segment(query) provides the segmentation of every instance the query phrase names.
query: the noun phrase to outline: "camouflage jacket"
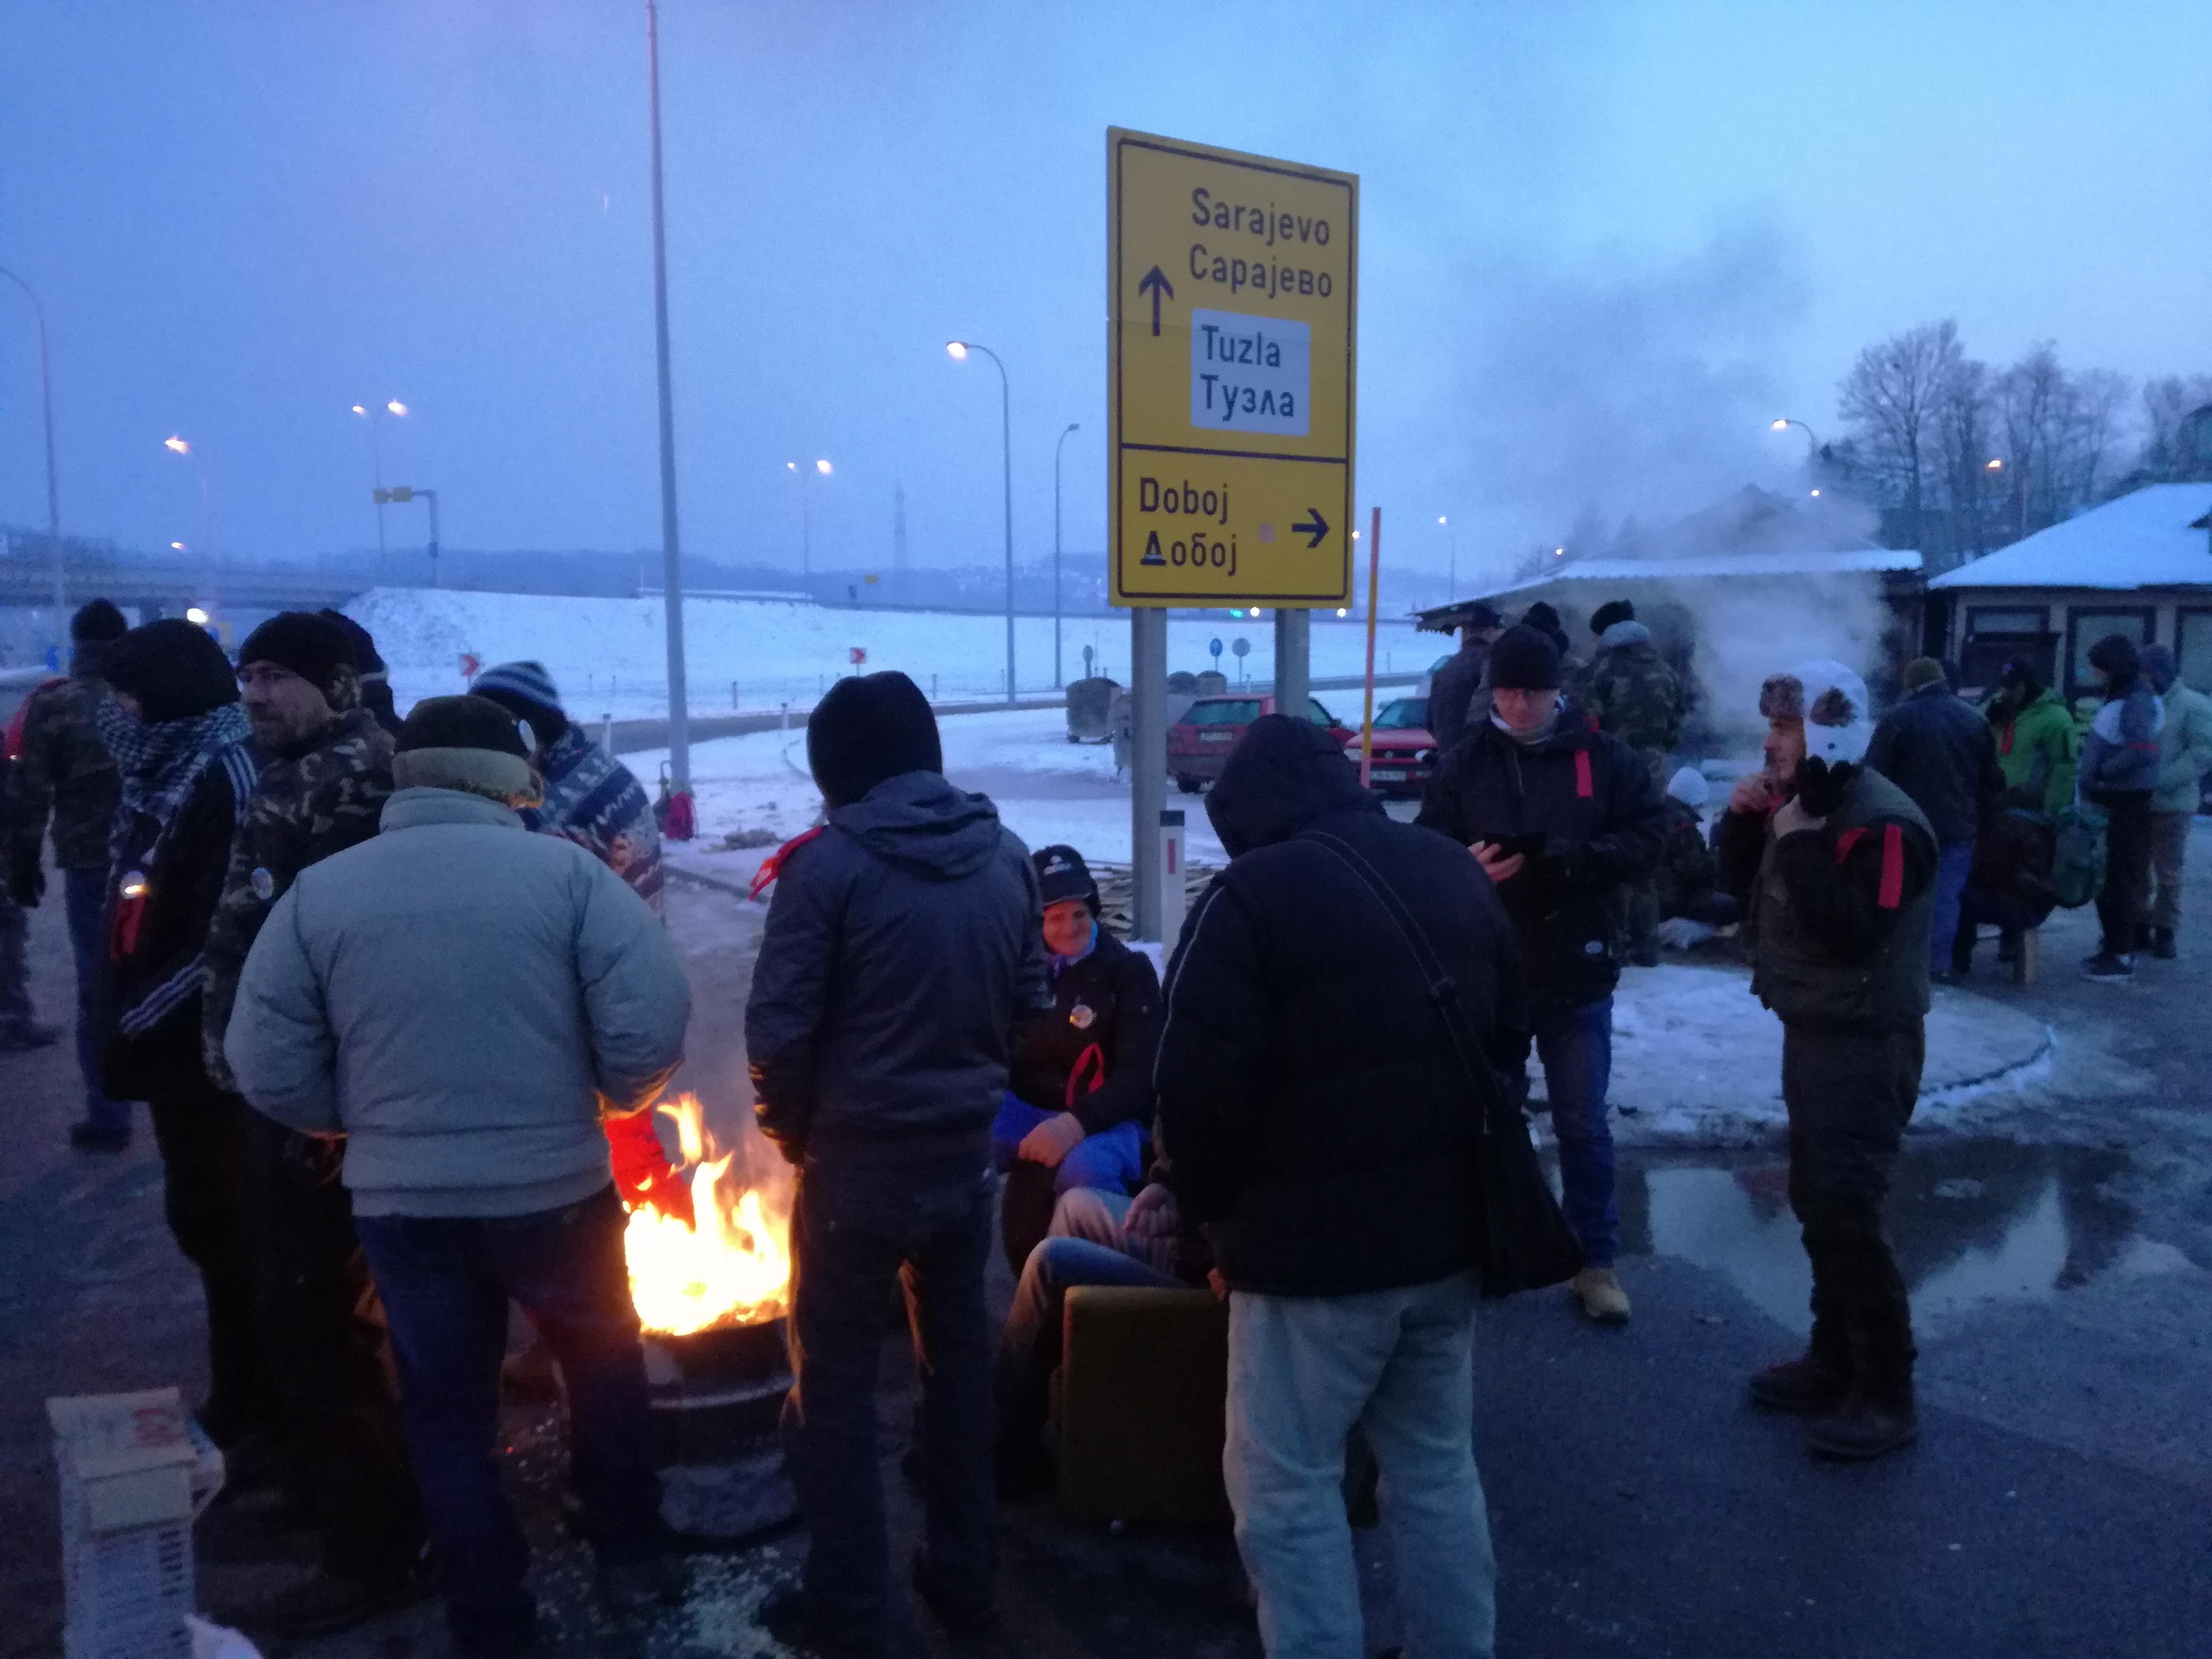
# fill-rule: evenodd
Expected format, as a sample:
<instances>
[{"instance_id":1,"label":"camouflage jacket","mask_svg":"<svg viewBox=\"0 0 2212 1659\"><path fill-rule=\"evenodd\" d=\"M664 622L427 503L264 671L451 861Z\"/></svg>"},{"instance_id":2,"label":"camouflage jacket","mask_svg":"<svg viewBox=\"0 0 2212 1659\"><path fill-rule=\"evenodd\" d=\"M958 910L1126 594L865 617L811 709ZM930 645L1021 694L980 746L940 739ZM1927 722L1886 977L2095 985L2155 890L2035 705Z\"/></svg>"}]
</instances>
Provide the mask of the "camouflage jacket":
<instances>
[{"instance_id":1,"label":"camouflage jacket","mask_svg":"<svg viewBox=\"0 0 2212 1659\"><path fill-rule=\"evenodd\" d=\"M110 836L120 793L120 779L95 727L94 712L109 690L86 660L86 648L80 647L77 669L68 677L43 685L33 693L25 711L21 757L15 764L17 859L37 856L37 843L51 820L56 864L63 869L106 869Z\"/></svg>"},{"instance_id":2,"label":"camouflage jacket","mask_svg":"<svg viewBox=\"0 0 2212 1659\"><path fill-rule=\"evenodd\" d=\"M1679 678L1647 639L1606 647L1581 677L1575 693L1585 713L1598 720L1601 728L1638 750L1673 750L1680 742L1686 705Z\"/></svg>"},{"instance_id":3,"label":"camouflage jacket","mask_svg":"<svg viewBox=\"0 0 2212 1659\"><path fill-rule=\"evenodd\" d=\"M306 744L275 757L264 767L240 819L206 945L203 1041L209 1075L227 1091L236 1088L222 1049L246 958L268 912L303 868L369 839L377 832L383 804L392 791L393 740L367 709L356 706Z\"/></svg>"},{"instance_id":4,"label":"camouflage jacket","mask_svg":"<svg viewBox=\"0 0 2212 1659\"><path fill-rule=\"evenodd\" d=\"M1698 811L1669 796L1662 800L1665 832L1660 860L1653 878L1662 918L1682 915L1720 885L1717 860L1708 843Z\"/></svg>"}]
</instances>

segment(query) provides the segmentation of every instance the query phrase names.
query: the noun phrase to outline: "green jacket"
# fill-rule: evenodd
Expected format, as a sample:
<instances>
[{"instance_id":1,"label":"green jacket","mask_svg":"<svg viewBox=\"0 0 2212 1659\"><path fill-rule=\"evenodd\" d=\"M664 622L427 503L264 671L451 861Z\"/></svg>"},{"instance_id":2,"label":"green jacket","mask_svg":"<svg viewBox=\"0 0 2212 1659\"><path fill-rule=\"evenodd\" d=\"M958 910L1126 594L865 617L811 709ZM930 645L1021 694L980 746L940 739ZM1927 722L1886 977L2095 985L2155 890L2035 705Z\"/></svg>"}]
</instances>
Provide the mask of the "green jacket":
<instances>
[{"instance_id":1,"label":"green jacket","mask_svg":"<svg viewBox=\"0 0 2212 1659\"><path fill-rule=\"evenodd\" d=\"M2075 720L2057 692L2047 688L2014 716L2001 701L1992 700L1984 711L1996 735L1999 765L2008 790L2018 797L2015 803L2053 817L2072 803L2075 788L2080 740Z\"/></svg>"},{"instance_id":2,"label":"green jacket","mask_svg":"<svg viewBox=\"0 0 2212 1659\"><path fill-rule=\"evenodd\" d=\"M2212 766L2212 700L2178 680L2162 697L2166 716L2162 731L2159 778L2152 804L2153 811L2195 813L2200 805L2200 780Z\"/></svg>"}]
</instances>

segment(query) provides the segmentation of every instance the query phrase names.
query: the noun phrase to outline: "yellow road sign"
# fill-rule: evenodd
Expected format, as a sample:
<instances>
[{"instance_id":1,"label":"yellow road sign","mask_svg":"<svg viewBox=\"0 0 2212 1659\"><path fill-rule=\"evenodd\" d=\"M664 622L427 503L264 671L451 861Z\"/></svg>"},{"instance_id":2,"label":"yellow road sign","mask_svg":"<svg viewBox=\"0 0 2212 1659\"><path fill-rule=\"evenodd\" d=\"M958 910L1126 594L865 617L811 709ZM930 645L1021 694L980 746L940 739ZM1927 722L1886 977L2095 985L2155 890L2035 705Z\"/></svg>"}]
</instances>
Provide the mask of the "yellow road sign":
<instances>
[{"instance_id":1,"label":"yellow road sign","mask_svg":"<svg viewBox=\"0 0 2212 1659\"><path fill-rule=\"evenodd\" d=\"M1108 130L1110 521L1113 603L1124 607L1237 604L1333 607L1350 603L1356 373L1358 177L1118 129Z\"/></svg>"}]
</instances>

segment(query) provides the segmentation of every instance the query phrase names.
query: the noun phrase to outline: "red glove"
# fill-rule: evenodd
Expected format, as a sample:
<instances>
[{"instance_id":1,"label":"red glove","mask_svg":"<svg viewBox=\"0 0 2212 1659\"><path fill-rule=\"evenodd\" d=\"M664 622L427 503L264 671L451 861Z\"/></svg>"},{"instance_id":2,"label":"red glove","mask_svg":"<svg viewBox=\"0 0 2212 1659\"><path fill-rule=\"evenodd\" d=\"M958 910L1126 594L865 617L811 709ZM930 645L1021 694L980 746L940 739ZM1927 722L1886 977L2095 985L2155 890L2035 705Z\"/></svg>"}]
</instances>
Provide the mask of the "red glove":
<instances>
[{"instance_id":1,"label":"red glove","mask_svg":"<svg viewBox=\"0 0 2212 1659\"><path fill-rule=\"evenodd\" d=\"M603 1121L611 1149L614 1177L622 1200L633 1211L647 1206L696 1229L696 1214L690 1189L665 1154L653 1124L653 1112L649 1109Z\"/></svg>"}]
</instances>

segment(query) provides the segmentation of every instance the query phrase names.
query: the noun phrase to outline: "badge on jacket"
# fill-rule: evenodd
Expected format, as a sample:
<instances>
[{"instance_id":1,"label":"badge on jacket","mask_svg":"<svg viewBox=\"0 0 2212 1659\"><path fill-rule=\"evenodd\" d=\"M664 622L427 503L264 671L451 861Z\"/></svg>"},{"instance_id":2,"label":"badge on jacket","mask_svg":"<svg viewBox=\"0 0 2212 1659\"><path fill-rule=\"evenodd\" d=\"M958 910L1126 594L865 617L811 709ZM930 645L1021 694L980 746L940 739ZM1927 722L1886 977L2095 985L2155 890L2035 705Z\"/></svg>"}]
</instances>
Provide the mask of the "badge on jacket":
<instances>
[{"instance_id":1,"label":"badge on jacket","mask_svg":"<svg viewBox=\"0 0 2212 1659\"><path fill-rule=\"evenodd\" d=\"M1097 1016L1094 1011L1085 1003L1079 1001L1072 1008L1068 1022L1079 1030L1087 1030L1095 1022Z\"/></svg>"},{"instance_id":2,"label":"badge on jacket","mask_svg":"<svg viewBox=\"0 0 2212 1659\"><path fill-rule=\"evenodd\" d=\"M276 883L270 872L266 867L256 867L251 873L249 879L251 888L257 898L267 902L274 897Z\"/></svg>"}]
</instances>

